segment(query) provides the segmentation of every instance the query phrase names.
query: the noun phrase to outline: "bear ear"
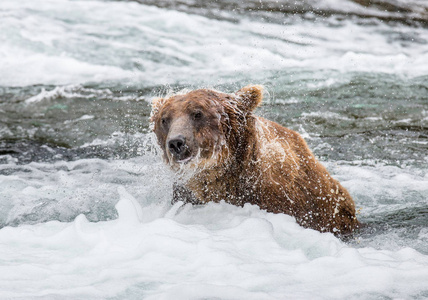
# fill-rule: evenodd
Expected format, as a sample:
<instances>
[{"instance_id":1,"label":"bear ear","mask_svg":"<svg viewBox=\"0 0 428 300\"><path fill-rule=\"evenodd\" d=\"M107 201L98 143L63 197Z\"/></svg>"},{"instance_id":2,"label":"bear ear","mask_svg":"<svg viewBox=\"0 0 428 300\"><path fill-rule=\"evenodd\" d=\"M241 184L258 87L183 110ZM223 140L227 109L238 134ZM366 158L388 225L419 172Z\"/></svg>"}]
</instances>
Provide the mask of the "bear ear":
<instances>
[{"instance_id":1,"label":"bear ear","mask_svg":"<svg viewBox=\"0 0 428 300\"><path fill-rule=\"evenodd\" d=\"M152 100L151 123L152 122L153 122L157 115L160 109L163 105L166 99L157 97Z\"/></svg>"},{"instance_id":2,"label":"bear ear","mask_svg":"<svg viewBox=\"0 0 428 300\"><path fill-rule=\"evenodd\" d=\"M261 104L263 97L263 86L259 85L249 85L245 87L244 87L237 92L235 93L238 97L241 108L245 111L250 112L252 111Z\"/></svg>"}]
</instances>

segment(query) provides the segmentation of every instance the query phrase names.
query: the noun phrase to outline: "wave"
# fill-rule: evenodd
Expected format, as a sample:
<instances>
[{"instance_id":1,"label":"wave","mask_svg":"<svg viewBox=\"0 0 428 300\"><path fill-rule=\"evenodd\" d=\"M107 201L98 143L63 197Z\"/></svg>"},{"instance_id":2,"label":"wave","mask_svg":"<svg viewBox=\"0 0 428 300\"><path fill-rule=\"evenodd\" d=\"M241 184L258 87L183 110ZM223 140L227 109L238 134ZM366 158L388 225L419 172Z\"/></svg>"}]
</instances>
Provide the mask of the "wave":
<instances>
[{"instance_id":1,"label":"wave","mask_svg":"<svg viewBox=\"0 0 428 300\"><path fill-rule=\"evenodd\" d=\"M103 83L144 86L153 86L169 84L219 84L237 76L254 77L280 70L336 70L342 72L381 72L412 77L428 75L428 67L424 62L428 60L427 48L428 32L425 28L397 24L393 26L377 21L363 25L351 18L343 19L331 16L318 20L282 16L283 23L277 23L241 14L238 23L131 2L93 1L88 2L63 0L57 1L27 1L19 4L11 0L4 0L4 8L0 13L2 20L0 27L0 53L4 59L0 74L0 86L24 86L38 84L57 85ZM355 6L350 1L337 7ZM337 1L323 1L333 7Z\"/></svg>"},{"instance_id":2,"label":"wave","mask_svg":"<svg viewBox=\"0 0 428 300\"><path fill-rule=\"evenodd\" d=\"M168 1L162 0L158 1L150 0L147 1L135 0L137 2L152 5L159 7L177 10L189 13L200 14L209 17L234 21L238 21L241 14L265 18L275 22L281 22L282 17L287 15L296 16L313 19L319 17L324 18L330 16L336 16L344 18L356 17L363 19L376 19L388 22L398 22L406 24L427 26L428 5L424 1L418 0L405 1L383 0L374 1L360 0L317 0L306 0L300 1L286 0L281 2L274 0L253 1L221 0L213 2L208 2L201 0L182 0Z\"/></svg>"}]
</instances>

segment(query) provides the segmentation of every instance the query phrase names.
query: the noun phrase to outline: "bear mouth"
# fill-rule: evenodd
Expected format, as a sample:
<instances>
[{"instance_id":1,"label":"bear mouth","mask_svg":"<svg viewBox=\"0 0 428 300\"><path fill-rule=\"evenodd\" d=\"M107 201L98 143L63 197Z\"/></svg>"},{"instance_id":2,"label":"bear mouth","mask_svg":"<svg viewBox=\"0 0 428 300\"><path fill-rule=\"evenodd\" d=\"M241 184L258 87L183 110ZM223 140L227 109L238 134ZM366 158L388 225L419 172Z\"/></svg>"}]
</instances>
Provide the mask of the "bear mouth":
<instances>
[{"instance_id":1,"label":"bear mouth","mask_svg":"<svg viewBox=\"0 0 428 300\"><path fill-rule=\"evenodd\" d=\"M187 164L195 158L195 157L192 153L188 147L184 152L179 154L175 154L171 153L172 154L171 157L174 163L183 165Z\"/></svg>"},{"instance_id":2,"label":"bear mouth","mask_svg":"<svg viewBox=\"0 0 428 300\"><path fill-rule=\"evenodd\" d=\"M175 159L175 162L181 164L186 164L192 160L193 158L193 156L189 155L188 157L181 159Z\"/></svg>"}]
</instances>

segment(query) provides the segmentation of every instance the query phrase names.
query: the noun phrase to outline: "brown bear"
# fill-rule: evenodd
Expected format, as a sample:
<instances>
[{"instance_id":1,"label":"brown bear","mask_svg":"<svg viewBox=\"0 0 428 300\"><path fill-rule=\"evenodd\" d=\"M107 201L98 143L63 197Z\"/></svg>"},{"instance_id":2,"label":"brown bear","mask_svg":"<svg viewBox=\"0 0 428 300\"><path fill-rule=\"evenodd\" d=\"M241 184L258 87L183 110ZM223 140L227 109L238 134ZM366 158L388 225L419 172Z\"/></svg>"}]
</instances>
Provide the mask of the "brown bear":
<instances>
[{"instance_id":1,"label":"brown bear","mask_svg":"<svg viewBox=\"0 0 428 300\"><path fill-rule=\"evenodd\" d=\"M229 94L207 89L202 89L176 94L166 98L157 98L153 100L151 122L165 160L179 175L183 185L174 184L174 199L194 203L218 202L222 200L231 204L242 206L246 203L254 204L269 212L288 214L295 217L300 225L320 231L341 234L349 233L359 226L355 213L355 205L347 190L339 184L317 160L302 137L297 133L278 124L253 114L254 109L261 104L263 96L263 86L254 85L245 87L234 94Z\"/></svg>"}]
</instances>

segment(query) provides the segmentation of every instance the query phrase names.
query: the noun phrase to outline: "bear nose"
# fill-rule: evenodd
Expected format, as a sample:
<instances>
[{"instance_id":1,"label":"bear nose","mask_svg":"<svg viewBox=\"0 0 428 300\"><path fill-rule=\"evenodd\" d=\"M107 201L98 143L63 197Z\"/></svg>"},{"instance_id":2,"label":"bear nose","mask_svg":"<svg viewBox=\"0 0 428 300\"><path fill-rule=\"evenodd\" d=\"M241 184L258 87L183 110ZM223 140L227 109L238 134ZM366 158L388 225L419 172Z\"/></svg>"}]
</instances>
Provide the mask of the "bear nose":
<instances>
[{"instance_id":1,"label":"bear nose","mask_svg":"<svg viewBox=\"0 0 428 300\"><path fill-rule=\"evenodd\" d=\"M180 156L180 154L182 154L186 148L186 138L183 136L179 135L179 136L173 138L168 141L168 146L169 150L173 155Z\"/></svg>"}]
</instances>

